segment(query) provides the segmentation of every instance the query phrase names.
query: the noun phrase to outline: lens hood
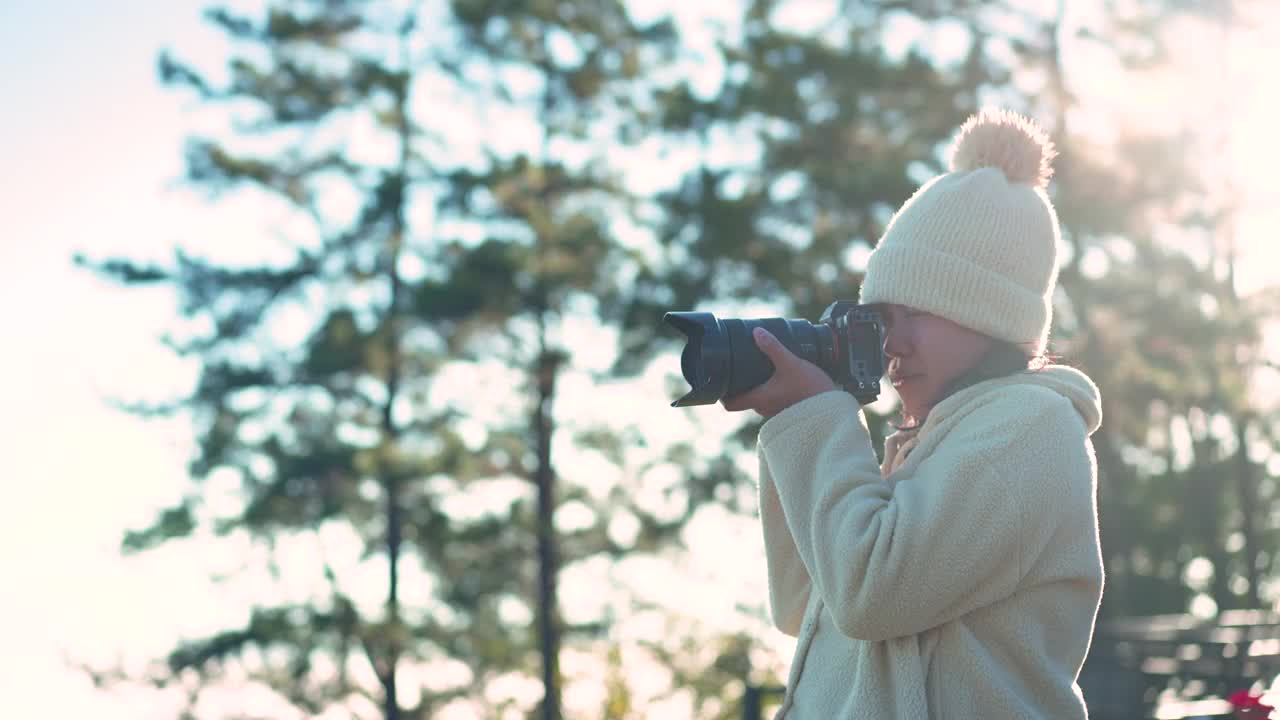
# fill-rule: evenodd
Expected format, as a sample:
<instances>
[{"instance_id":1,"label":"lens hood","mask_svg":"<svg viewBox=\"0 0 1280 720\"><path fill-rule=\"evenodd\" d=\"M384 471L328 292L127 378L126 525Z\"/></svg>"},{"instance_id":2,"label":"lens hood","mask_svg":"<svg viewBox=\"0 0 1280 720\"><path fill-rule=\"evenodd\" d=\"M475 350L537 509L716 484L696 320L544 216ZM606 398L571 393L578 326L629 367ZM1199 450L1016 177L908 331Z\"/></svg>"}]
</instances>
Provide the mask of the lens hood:
<instances>
[{"instance_id":1,"label":"lens hood","mask_svg":"<svg viewBox=\"0 0 1280 720\"><path fill-rule=\"evenodd\" d=\"M716 403L723 396L730 378L731 356L728 338L722 326L713 313L703 312L666 312L663 321L685 334L687 343L681 355L681 368L684 378L691 388L689 392L672 403L672 408Z\"/></svg>"}]
</instances>

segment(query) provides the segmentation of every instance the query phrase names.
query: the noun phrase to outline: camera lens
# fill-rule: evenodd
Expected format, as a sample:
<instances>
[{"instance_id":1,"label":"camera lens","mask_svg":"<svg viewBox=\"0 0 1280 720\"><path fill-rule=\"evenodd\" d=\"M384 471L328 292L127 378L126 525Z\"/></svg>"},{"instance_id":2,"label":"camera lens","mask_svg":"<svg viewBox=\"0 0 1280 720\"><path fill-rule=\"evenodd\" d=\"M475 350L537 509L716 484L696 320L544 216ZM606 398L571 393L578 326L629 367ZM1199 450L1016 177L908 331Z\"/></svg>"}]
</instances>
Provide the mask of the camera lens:
<instances>
[{"instance_id":1,"label":"camera lens","mask_svg":"<svg viewBox=\"0 0 1280 720\"><path fill-rule=\"evenodd\" d=\"M691 387L689 392L671 404L675 407L708 404L740 394L765 382L773 373L773 365L755 344L752 334L755 327L764 327L797 356L815 363L830 373L835 354L831 331L826 325L816 325L804 320L789 320L781 318L742 319L728 318L721 320L707 312L669 312L664 315L665 321L686 335L687 343L681 355L682 374Z\"/></svg>"}]
</instances>

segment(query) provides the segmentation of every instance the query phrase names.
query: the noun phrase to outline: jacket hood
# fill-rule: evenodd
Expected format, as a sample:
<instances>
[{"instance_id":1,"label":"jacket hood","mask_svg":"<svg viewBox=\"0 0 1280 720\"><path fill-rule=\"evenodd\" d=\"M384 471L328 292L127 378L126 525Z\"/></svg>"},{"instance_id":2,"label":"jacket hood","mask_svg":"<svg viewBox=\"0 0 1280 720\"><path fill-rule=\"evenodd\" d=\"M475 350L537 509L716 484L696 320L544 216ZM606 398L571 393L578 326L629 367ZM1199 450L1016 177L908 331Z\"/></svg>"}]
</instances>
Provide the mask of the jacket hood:
<instances>
[{"instance_id":1,"label":"jacket hood","mask_svg":"<svg viewBox=\"0 0 1280 720\"><path fill-rule=\"evenodd\" d=\"M1032 385L1046 388L1069 400L1081 417L1089 434L1093 434L1101 426L1102 412L1100 392L1095 383L1084 373L1070 366L1051 364L1042 368L982 382L961 391L939 403L929 414L928 422L939 421L977 395L1007 386Z\"/></svg>"},{"instance_id":2,"label":"jacket hood","mask_svg":"<svg viewBox=\"0 0 1280 720\"><path fill-rule=\"evenodd\" d=\"M1100 391L1094 382L1085 373L1072 367L1061 365L1050 365L1038 371L1027 372L1016 376L1019 381L1025 384L1039 385L1050 389L1070 400L1084 421L1089 434L1093 433L1100 427L1102 419L1102 409Z\"/></svg>"}]
</instances>

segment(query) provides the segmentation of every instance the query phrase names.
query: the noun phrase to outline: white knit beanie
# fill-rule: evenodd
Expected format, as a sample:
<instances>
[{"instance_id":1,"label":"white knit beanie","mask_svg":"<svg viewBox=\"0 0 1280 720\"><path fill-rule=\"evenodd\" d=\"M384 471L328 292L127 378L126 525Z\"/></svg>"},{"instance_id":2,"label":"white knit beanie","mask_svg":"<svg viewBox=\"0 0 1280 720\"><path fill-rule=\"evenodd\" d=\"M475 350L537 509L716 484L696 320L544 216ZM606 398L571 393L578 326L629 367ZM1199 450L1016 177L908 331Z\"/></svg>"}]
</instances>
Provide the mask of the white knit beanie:
<instances>
[{"instance_id":1,"label":"white knit beanie","mask_svg":"<svg viewBox=\"0 0 1280 720\"><path fill-rule=\"evenodd\" d=\"M932 313L989 336L1014 343L1037 355L1044 353L1052 315L1052 296L1058 273L1057 246L1060 233L1057 215L1044 190L1052 173L1051 162L1056 153L1045 132L1032 120L1008 111L987 109L967 119L950 150L950 171L926 183L896 212L870 259L861 289L860 302L899 304Z\"/></svg>"}]
</instances>

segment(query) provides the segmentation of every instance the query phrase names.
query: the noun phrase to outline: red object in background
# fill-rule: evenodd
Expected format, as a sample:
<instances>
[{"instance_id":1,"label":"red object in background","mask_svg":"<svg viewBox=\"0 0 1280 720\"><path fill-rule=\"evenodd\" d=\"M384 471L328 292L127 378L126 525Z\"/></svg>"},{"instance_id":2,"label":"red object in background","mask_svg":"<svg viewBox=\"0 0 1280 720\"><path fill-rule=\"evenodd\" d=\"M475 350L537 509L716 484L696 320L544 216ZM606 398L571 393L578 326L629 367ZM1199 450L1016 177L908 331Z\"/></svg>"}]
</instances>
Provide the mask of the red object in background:
<instances>
[{"instance_id":1,"label":"red object in background","mask_svg":"<svg viewBox=\"0 0 1280 720\"><path fill-rule=\"evenodd\" d=\"M1275 708L1262 702L1261 695L1255 695L1247 690L1240 690L1230 696L1227 701L1232 705L1235 718L1239 720L1264 720L1271 717L1271 713Z\"/></svg>"}]
</instances>

